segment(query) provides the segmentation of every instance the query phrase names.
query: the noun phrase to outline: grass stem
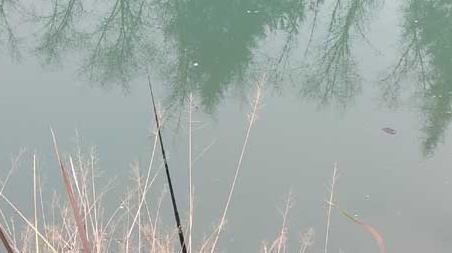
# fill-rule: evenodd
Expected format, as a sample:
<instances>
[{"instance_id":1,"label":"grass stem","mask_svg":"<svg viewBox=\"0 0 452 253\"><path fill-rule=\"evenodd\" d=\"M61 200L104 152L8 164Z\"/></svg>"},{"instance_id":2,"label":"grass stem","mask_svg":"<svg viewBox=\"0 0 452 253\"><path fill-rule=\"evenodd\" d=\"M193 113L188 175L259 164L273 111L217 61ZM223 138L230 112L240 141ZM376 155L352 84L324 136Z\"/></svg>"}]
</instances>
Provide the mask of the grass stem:
<instances>
[{"instance_id":1,"label":"grass stem","mask_svg":"<svg viewBox=\"0 0 452 253\"><path fill-rule=\"evenodd\" d=\"M324 249L324 253L327 253L328 249L328 245L330 228L331 219L332 209L332 205L328 205L328 209L327 220L326 229L325 242ZM333 203L334 197L334 190L336 181L337 167L337 163L335 163L334 166L333 171L333 175L331 183L330 194L329 203Z\"/></svg>"},{"instance_id":2,"label":"grass stem","mask_svg":"<svg viewBox=\"0 0 452 253\"><path fill-rule=\"evenodd\" d=\"M216 234L210 252L212 253L214 252L225 223L226 217L232 198L233 192L234 194L235 187L239 174L244 157L247 145L255 120L256 120L258 108L260 103L261 95L261 83L258 83L257 86L255 98L252 105L252 110L250 116L246 134L245 137L238 162L235 172L234 178L231 185L223 213L218 226L216 230Z\"/></svg>"}]
</instances>

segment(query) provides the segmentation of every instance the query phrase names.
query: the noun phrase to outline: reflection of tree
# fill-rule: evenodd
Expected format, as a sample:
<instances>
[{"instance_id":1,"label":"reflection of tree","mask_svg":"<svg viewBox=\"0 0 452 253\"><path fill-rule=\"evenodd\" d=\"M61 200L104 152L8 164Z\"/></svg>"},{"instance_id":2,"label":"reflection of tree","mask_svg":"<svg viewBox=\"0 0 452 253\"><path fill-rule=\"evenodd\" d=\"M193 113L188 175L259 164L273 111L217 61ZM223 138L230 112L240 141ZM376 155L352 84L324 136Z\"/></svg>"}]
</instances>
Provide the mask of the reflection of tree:
<instances>
[{"instance_id":1,"label":"reflection of tree","mask_svg":"<svg viewBox=\"0 0 452 253\"><path fill-rule=\"evenodd\" d=\"M301 28L302 17L294 15L288 15L282 24L286 24L282 26L282 28L284 39L281 47L277 55L273 58L267 59L267 63L263 63L263 65L269 65L270 69L265 71L269 72L268 73L267 77L272 84L274 85L275 89L281 89L280 85L287 77L291 78L290 62L292 53L294 48L296 48L298 40L298 35ZM292 8L295 9L300 9L305 7L300 5L298 8Z\"/></svg>"},{"instance_id":2,"label":"reflection of tree","mask_svg":"<svg viewBox=\"0 0 452 253\"><path fill-rule=\"evenodd\" d=\"M120 83L126 87L131 79L141 70L143 70L148 61L154 53L152 37L153 29L151 22L150 7L145 0L116 0L99 27L92 35L96 40L92 49L88 60L83 70L87 72L90 78L99 82L104 85L108 83Z\"/></svg>"},{"instance_id":3,"label":"reflection of tree","mask_svg":"<svg viewBox=\"0 0 452 253\"><path fill-rule=\"evenodd\" d=\"M269 72L268 73L268 78L271 83L273 83L275 89L281 89L281 85L286 78L289 77L291 78L290 61L290 57L293 49L296 45L297 40L298 28L295 29L292 29L287 31L285 35L285 39L280 51L276 56L276 57L272 59L268 59L268 63L265 65L270 65L270 69L265 71Z\"/></svg>"},{"instance_id":4,"label":"reflection of tree","mask_svg":"<svg viewBox=\"0 0 452 253\"><path fill-rule=\"evenodd\" d=\"M43 34L39 44L36 50L38 54L42 55L47 63L60 60L60 54L69 48L75 46L82 41L81 38L81 33L77 32L75 25L76 18L81 16L83 13L83 8L81 0L67 0L69 1L53 0L53 8L51 14L47 16L39 17L40 21L44 22Z\"/></svg>"},{"instance_id":5,"label":"reflection of tree","mask_svg":"<svg viewBox=\"0 0 452 253\"><path fill-rule=\"evenodd\" d=\"M229 85L236 81L242 80L252 58L252 50L255 46L257 38L265 36L268 29L273 30L278 29L296 32L303 16L304 2L299 0L281 0L267 1L257 0L243 1L235 0L231 1L213 0L179 1L174 0L166 2L165 22L166 34L173 39L176 48L175 77L174 86L175 96L181 98L186 97L188 90L194 90L199 93L203 104L208 109L213 109Z\"/></svg>"},{"instance_id":6,"label":"reflection of tree","mask_svg":"<svg viewBox=\"0 0 452 253\"><path fill-rule=\"evenodd\" d=\"M0 0L0 44L5 43L12 57L17 59L20 55L19 56L18 43L18 39L13 30L10 20L11 12L18 9L18 3L14 0ZM5 36L5 38L2 37Z\"/></svg>"},{"instance_id":7,"label":"reflection of tree","mask_svg":"<svg viewBox=\"0 0 452 253\"><path fill-rule=\"evenodd\" d=\"M314 12L312 23L310 31L309 38L307 44L306 50L304 54L306 56L310 48L310 46L312 42L315 30L316 30L317 24L318 23L317 20L320 9L320 6L326 1L322 0L311 0L309 8Z\"/></svg>"},{"instance_id":8,"label":"reflection of tree","mask_svg":"<svg viewBox=\"0 0 452 253\"><path fill-rule=\"evenodd\" d=\"M115 83L121 84L126 89L131 79L144 69L155 52L153 44L155 39L151 37L155 32L156 28L152 18L150 1L144 0L116 0L103 3L102 7L106 9L105 13L95 8L87 10L83 8L82 0L55 0L51 14L47 16L39 17L40 21L44 21L44 31L36 51L49 63L59 59L62 52L73 48L84 49L88 56L80 71L85 74L92 80L104 85ZM85 23L99 23L99 15L101 22L94 30L90 27L84 27Z\"/></svg>"},{"instance_id":9,"label":"reflection of tree","mask_svg":"<svg viewBox=\"0 0 452 253\"><path fill-rule=\"evenodd\" d=\"M405 22L403 25L403 35L404 39L403 46L403 50L399 59L391 72L383 81L383 98L388 105L392 105L396 104L401 92L401 80L410 73L418 72L422 86L422 87L427 88L427 68L426 63L427 53L422 46L422 38L419 22L421 15L421 1L411 1L406 12Z\"/></svg>"},{"instance_id":10,"label":"reflection of tree","mask_svg":"<svg viewBox=\"0 0 452 253\"><path fill-rule=\"evenodd\" d=\"M246 72L259 38L263 38L275 30L288 32L288 38L278 63L287 58L297 35L304 11L304 0L236 0L230 1L208 0L115 0L104 2L95 2L80 0L52 0L47 14L37 13L33 15L33 25L38 24L42 25L37 34L38 42L34 50L47 64L61 61L61 55L70 50L78 50L79 55L86 58L80 71L94 81L99 82L103 85L117 83L126 88L131 80L149 66L168 70L164 78L174 85L173 90L176 97L183 99L188 92L193 90L199 93L206 108L214 108L229 85L242 78ZM0 30L4 27L11 45L15 45L16 38L13 33L5 9L12 7L15 0L0 0ZM97 23L96 28L91 27Z\"/></svg>"},{"instance_id":11,"label":"reflection of tree","mask_svg":"<svg viewBox=\"0 0 452 253\"><path fill-rule=\"evenodd\" d=\"M310 69L312 74L302 89L302 94L307 97L320 101L321 104L328 104L333 101L344 106L353 99L356 93L360 91L359 78L356 72L351 52L351 47L353 36L357 34L364 37L364 25L370 11L376 7L376 0L351 0L345 1L335 0L331 13L328 30L328 35L325 43L322 48L322 53L314 69Z\"/></svg>"},{"instance_id":12,"label":"reflection of tree","mask_svg":"<svg viewBox=\"0 0 452 253\"><path fill-rule=\"evenodd\" d=\"M419 87L422 104L422 113L424 117L424 125L423 130L425 137L423 144L423 152L425 156L433 153L439 143L444 138L445 132L449 126L452 118L452 11L450 1L434 0L410 0L405 9L405 22L403 26L404 36L404 43L401 55L393 70L385 81L385 95L396 98L400 95L398 93L401 89L401 79L412 72L418 76Z\"/></svg>"},{"instance_id":13,"label":"reflection of tree","mask_svg":"<svg viewBox=\"0 0 452 253\"><path fill-rule=\"evenodd\" d=\"M422 112L423 112L425 119L423 130L425 137L423 144L423 151L424 155L429 155L433 153L439 143L443 140L445 133L449 126L452 119L452 80L452 76L450 73L450 69L451 65L449 65L449 69L446 76L440 77L444 80L440 80L434 85L424 94L424 103Z\"/></svg>"}]
</instances>

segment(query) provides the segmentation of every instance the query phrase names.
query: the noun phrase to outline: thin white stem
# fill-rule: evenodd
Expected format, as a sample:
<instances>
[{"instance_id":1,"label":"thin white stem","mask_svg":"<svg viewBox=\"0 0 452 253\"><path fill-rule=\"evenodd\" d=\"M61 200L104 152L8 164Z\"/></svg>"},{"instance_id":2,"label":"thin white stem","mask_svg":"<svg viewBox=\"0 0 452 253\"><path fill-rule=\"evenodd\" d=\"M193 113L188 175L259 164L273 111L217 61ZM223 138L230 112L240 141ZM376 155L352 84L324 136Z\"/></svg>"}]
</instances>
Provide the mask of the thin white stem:
<instances>
[{"instance_id":1,"label":"thin white stem","mask_svg":"<svg viewBox=\"0 0 452 253\"><path fill-rule=\"evenodd\" d=\"M286 205L283 216L283 221L281 229L279 238L278 240L278 244L277 253L280 253L283 248L285 249L284 244L286 238L287 222L288 213L291 206L292 200L292 195L290 191ZM285 250L282 251L285 252Z\"/></svg>"},{"instance_id":2,"label":"thin white stem","mask_svg":"<svg viewBox=\"0 0 452 253\"><path fill-rule=\"evenodd\" d=\"M152 242L151 244L152 252L158 252L156 249L157 238L158 224L159 219L161 206L165 196L165 191L162 191L162 193L159 199L156 212L153 226L152 237Z\"/></svg>"},{"instance_id":3,"label":"thin white stem","mask_svg":"<svg viewBox=\"0 0 452 253\"><path fill-rule=\"evenodd\" d=\"M91 162L90 160L91 170L91 182L92 198L94 217L94 229L95 239L99 236L99 232L98 217L97 218L98 213L96 197L95 179L94 170L94 162L95 164L94 150L91 150L90 154ZM98 248L97 251L99 250Z\"/></svg>"},{"instance_id":4,"label":"thin white stem","mask_svg":"<svg viewBox=\"0 0 452 253\"><path fill-rule=\"evenodd\" d=\"M72 156L69 156L69 160L71 169L72 177L73 177L77 192L79 196L79 198L82 203L84 202L81 198L82 194L80 189L77 175L75 171L75 168Z\"/></svg>"},{"instance_id":5,"label":"thin white stem","mask_svg":"<svg viewBox=\"0 0 452 253\"><path fill-rule=\"evenodd\" d=\"M47 238L47 224L45 212L44 208L44 204L42 190L42 183L40 178L38 178L38 186L39 192L40 204L40 208L41 212L42 220L43 227L45 231L44 232Z\"/></svg>"},{"instance_id":6,"label":"thin white stem","mask_svg":"<svg viewBox=\"0 0 452 253\"><path fill-rule=\"evenodd\" d=\"M3 193L4 189L5 189L8 182L13 172L17 169L18 165L19 162L25 152L25 150L21 150L17 156L15 157L17 158L12 159L11 165L11 169L8 172L7 176L3 179L1 183L2 185L0 191L0 193Z\"/></svg>"},{"instance_id":7,"label":"thin white stem","mask_svg":"<svg viewBox=\"0 0 452 253\"><path fill-rule=\"evenodd\" d=\"M219 224L217 228L217 232L213 243L211 249L210 253L214 252L217 244L224 225L229 207L238 177L241 167L242 162L244 157L248 141L250 134L256 118L257 112L259 105L261 93L261 88L258 84L257 88L255 100L254 100L247 130L241 151L237 166L235 172L234 178L232 182L228 196L222 216Z\"/></svg>"},{"instance_id":8,"label":"thin white stem","mask_svg":"<svg viewBox=\"0 0 452 253\"><path fill-rule=\"evenodd\" d=\"M37 167L36 154L33 154L33 197L34 217L34 225L37 229L38 228L38 224L37 205L37 186L36 173ZM39 237L38 233L35 232L35 252L38 253L39 253Z\"/></svg>"},{"instance_id":9,"label":"thin white stem","mask_svg":"<svg viewBox=\"0 0 452 253\"><path fill-rule=\"evenodd\" d=\"M192 104L193 100L192 93L190 93L189 98L188 112L189 116L188 128L189 130L189 162L189 222L188 243L188 253L192 253L192 240L193 218L193 192L192 173Z\"/></svg>"},{"instance_id":10,"label":"thin white stem","mask_svg":"<svg viewBox=\"0 0 452 253\"><path fill-rule=\"evenodd\" d=\"M136 167L137 178L136 178L138 186L138 191L137 189L138 194L138 198L141 199L143 192L141 180L140 167L138 163ZM141 212L138 212L138 249L138 253L141 253L141 231L142 225Z\"/></svg>"},{"instance_id":11,"label":"thin white stem","mask_svg":"<svg viewBox=\"0 0 452 253\"><path fill-rule=\"evenodd\" d=\"M39 232L38 228L34 226L34 224L29 221L23 213L19 210L17 206L12 203L2 192L0 192L0 196L13 210L16 214L18 214L21 219L34 231L45 244L49 249L52 252L56 253L58 252L55 248L49 241L46 237Z\"/></svg>"},{"instance_id":12,"label":"thin white stem","mask_svg":"<svg viewBox=\"0 0 452 253\"><path fill-rule=\"evenodd\" d=\"M336 179L337 167L337 163L335 163L334 166L333 171L333 175L331 185L329 202L328 209L327 222L326 229L325 244L324 249L324 253L327 253L328 249L328 245L330 228L331 219L332 207L331 203L333 203L334 195L334 190Z\"/></svg>"},{"instance_id":13,"label":"thin white stem","mask_svg":"<svg viewBox=\"0 0 452 253\"><path fill-rule=\"evenodd\" d=\"M151 169L153 164L158 137L156 136L155 140L154 141L152 153L150 162L149 163L147 174L143 191L139 205L134 217L133 221L128 232L126 236L126 241L128 244L129 239L131 235L135 224L137 220L143 204L145 200L146 194L150 185L149 182L150 177L151 173ZM126 245L126 249L128 249L128 245Z\"/></svg>"},{"instance_id":14,"label":"thin white stem","mask_svg":"<svg viewBox=\"0 0 452 253\"><path fill-rule=\"evenodd\" d=\"M308 230L301 235L301 246L299 250L299 253L305 253L308 249L313 243L312 241L314 234L314 232L312 228L309 228Z\"/></svg>"}]
</instances>

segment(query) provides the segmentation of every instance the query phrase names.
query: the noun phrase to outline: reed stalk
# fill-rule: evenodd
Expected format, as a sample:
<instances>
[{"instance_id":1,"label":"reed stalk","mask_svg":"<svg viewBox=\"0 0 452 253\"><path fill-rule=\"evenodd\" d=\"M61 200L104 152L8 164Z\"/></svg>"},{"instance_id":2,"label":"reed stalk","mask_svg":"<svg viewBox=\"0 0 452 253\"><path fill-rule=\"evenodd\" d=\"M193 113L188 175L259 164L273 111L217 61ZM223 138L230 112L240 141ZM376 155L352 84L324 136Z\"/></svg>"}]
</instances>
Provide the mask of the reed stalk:
<instances>
[{"instance_id":1,"label":"reed stalk","mask_svg":"<svg viewBox=\"0 0 452 253\"><path fill-rule=\"evenodd\" d=\"M211 248L210 253L214 252L225 223L226 218L235 188L235 187L239 174L244 157L248 141L254 124L257 116L257 113L261 98L261 87L262 83L258 83L257 85L255 98L252 104L252 108L246 133L243 144L241 150L240 156L237 164L234 177L232 182L230 188L225 206L223 210L223 213L221 217L220 222L216 230L216 234ZM263 83L264 77L262 81Z\"/></svg>"},{"instance_id":2,"label":"reed stalk","mask_svg":"<svg viewBox=\"0 0 452 253\"><path fill-rule=\"evenodd\" d=\"M90 253L91 251L90 245L87 237L86 228L84 222L80 213L80 210L77 199L73 191L70 179L68 173L64 167L63 163L60 156L56 139L53 129L51 129L52 139L53 137L54 150L56 155L60 170L64 186L73 214L79 236L81 241L82 251L84 253Z\"/></svg>"}]
</instances>

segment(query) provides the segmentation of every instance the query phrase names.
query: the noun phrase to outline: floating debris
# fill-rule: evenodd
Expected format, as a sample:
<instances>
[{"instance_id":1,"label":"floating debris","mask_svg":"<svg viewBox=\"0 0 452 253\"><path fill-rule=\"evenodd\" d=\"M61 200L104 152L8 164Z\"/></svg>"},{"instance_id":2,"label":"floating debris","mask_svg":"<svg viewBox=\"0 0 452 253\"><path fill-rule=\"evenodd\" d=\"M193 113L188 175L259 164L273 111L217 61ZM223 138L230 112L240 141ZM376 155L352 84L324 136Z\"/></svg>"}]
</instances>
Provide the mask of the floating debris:
<instances>
[{"instance_id":1,"label":"floating debris","mask_svg":"<svg viewBox=\"0 0 452 253\"><path fill-rule=\"evenodd\" d=\"M383 131L388 134L394 135L397 134L397 130L394 129L389 127L384 127L386 128L382 128L382 132Z\"/></svg>"},{"instance_id":2,"label":"floating debris","mask_svg":"<svg viewBox=\"0 0 452 253\"><path fill-rule=\"evenodd\" d=\"M249 14L257 14L261 11L257 10L246 10L246 13Z\"/></svg>"}]
</instances>

